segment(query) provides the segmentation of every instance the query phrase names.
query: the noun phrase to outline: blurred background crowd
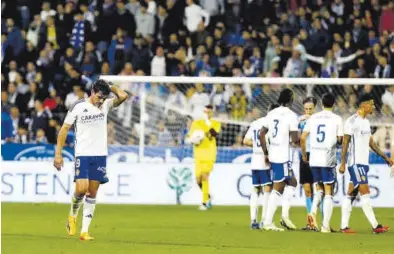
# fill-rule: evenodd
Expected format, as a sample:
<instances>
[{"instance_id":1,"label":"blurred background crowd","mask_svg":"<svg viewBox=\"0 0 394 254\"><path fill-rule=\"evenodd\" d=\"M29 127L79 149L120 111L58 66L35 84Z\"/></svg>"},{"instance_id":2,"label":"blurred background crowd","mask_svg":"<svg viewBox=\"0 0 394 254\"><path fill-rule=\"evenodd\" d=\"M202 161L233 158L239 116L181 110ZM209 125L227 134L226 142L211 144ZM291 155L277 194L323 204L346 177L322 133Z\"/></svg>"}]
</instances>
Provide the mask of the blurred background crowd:
<instances>
[{"instance_id":1,"label":"blurred background crowd","mask_svg":"<svg viewBox=\"0 0 394 254\"><path fill-rule=\"evenodd\" d=\"M75 101L89 95L91 84L101 75L203 76L248 77L394 78L394 2L386 0L55 0L51 1L35 0L3 0L1 16L2 20L1 71L2 141L21 143L55 143L57 133L67 110ZM150 99L148 114L152 120L146 143L152 145L180 145L179 130L187 129L186 120L172 114L174 108L186 109L192 115L208 103L212 103L221 119L249 122L265 113L269 104L275 101L281 86L266 84L257 85L197 84L193 85L145 84L122 84L134 96L110 118L109 131L111 144L138 144L138 123L140 119L138 107L139 94L143 90L147 91ZM358 96L370 92L375 98L378 118L374 122L393 123L394 101L394 86L335 86L307 85L292 87L298 95L298 104L307 96L319 97L329 90L337 95L337 112L346 117L356 111ZM240 146L244 125L225 124L219 144L227 146ZM390 141L390 127L381 126L376 129L375 136L380 142L381 148L387 148ZM67 143L72 145L72 132ZM158 103L165 112L157 110ZM155 110L157 117L151 117ZM298 108L301 114L302 104Z\"/></svg>"}]
</instances>

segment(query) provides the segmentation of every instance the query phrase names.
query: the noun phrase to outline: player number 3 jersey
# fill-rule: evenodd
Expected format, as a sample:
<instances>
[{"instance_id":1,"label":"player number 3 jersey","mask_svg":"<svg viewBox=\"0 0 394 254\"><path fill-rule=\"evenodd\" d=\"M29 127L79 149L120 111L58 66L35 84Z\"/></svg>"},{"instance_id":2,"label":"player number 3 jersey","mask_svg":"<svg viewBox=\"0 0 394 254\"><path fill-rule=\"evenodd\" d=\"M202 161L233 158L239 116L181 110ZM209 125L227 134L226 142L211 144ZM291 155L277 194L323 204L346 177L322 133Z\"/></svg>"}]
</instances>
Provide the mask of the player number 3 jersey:
<instances>
[{"instance_id":1,"label":"player number 3 jersey","mask_svg":"<svg viewBox=\"0 0 394 254\"><path fill-rule=\"evenodd\" d=\"M78 101L70 108L64 121L64 123L72 125L74 124L75 138L75 156L108 156L107 139L107 116L109 111L113 106L114 98L106 99L100 108L97 107L90 103L87 98Z\"/></svg>"},{"instance_id":2,"label":"player number 3 jersey","mask_svg":"<svg viewBox=\"0 0 394 254\"><path fill-rule=\"evenodd\" d=\"M337 162L336 157L336 152L337 136L343 136L343 125L341 117L331 112L331 111L324 110L311 116L305 124L304 131L309 132L310 142L310 160L309 162L311 167L335 167Z\"/></svg>"},{"instance_id":3,"label":"player number 3 jersey","mask_svg":"<svg viewBox=\"0 0 394 254\"><path fill-rule=\"evenodd\" d=\"M347 119L344 126L344 135L351 135L351 140L349 144L347 163L348 166L352 166L356 164L369 165L369 143L371 135L371 131L369 119L363 118L356 114L354 115Z\"/></svg>"},{"instance_id":4,"label":"player number 3 jersey","mask_svg":"<svg viewBox=\"0 0 394 254\"><path fill-rule=\"evenodd\" d=\"M263 153L260 140L260 132L261 128L265 125L266 120L264 116L262 118L255 120L257 121L252 122L245 136L248 139L253 141L253 152L251 161L251 165L253 170L267 170L270 168L265 163L264 153ZM268 135L266 135L266 143L268 147Z\"/></svg>"},{"instance_id":5,"label":"player number 3 jersey","mask_svg":"<svg viewBox=\"0 0 394 254\"><path fill-rule=\"evenodd\" d=\"M290 144L290 132L294 131L298 133L298 120L297 116L293 111L286 107L281 106L269 112L266 118L265 127L268 128L268 136L270 141L269 152L269 161L273 163L285 163L291 161L292 154Z\"/></svg>"}]
</instances>

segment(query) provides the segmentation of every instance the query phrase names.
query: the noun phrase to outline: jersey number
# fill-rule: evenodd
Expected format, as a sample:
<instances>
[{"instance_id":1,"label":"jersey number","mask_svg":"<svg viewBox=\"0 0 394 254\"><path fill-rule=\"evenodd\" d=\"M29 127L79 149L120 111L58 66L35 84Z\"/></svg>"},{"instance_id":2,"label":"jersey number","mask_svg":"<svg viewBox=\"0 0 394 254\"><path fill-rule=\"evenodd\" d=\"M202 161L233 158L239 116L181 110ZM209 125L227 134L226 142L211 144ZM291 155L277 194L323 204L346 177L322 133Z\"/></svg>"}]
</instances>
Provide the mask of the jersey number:
<instances>
[{"instance_id":1,"label":"jersey number","mask_svg":"<svg viewBox=\"0 0 394 254\"><path fill-rule=\"evenodd\" d=\"M260 138L260 130L254 130L254 139L257 147L261 147Z\"/></svg>"},{"instance_id":2,"label":"jersey number","mask_svg":"<svg viewBox=\"0 0 394 254\"><path fill-rule=\"evenodd\" d=\"M317 136L318 134L317 138L316 138L319 143L320 143L324 142L325 138L326 135L324 130L325 126L323 123L322 125L318 125L317 132Z\"/></svg>"},{"instance_id":3,"label":"jersey number","mask_svg":"<svg viewBox=\"0 0 394 254\"><path fill-rule=\"evenodd\" d=\"M273 137L275 138L277 136L278 132L278 128L279 120L276 120L275 118L274 123L275 124L274 127Z\"/></svg>"}]
</instances>

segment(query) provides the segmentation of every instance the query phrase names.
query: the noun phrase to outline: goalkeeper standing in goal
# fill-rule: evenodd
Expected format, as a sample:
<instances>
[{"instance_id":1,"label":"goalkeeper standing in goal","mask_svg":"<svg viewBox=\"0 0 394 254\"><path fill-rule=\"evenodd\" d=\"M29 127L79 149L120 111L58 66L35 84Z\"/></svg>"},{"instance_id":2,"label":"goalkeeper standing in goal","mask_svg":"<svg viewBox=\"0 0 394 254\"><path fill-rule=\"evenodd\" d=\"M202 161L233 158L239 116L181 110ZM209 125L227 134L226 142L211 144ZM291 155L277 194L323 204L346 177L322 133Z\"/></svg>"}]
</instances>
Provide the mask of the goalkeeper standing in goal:
<instances>
[{"instance_id":1,"label":"goalkeeper standing in goal","mask_svg":"<svg viewBox=\"0 0 394 254\"><path fill-rule=\"evenodd\" d=\"M88 231L94 212L96 204L96 196L100 185L109 181L106 174L107 140L107 117L109 110L120 105L128 98L128 94L124 91L114 86L110 87L109 83L100 79L93 83L90 97L79 100L70 108L58 135L54 165L60 171L63 165L62 150L70 127L74 124L75 136L75 175L74 179L76 183L75 187L75 191L72 197L71 207L66 225L66 229L69 235L74 236L76 229L76 221L79 209L83 202L85 196L86 196L83 209L82 230L81 228L80 240L93 240ZM111 92L115 94L116 98L108 98Z\"/></svg>"},{"instance_id":2,"label":"goalkeeper standing in goal","mask_svg":"<svg viewBox=\"0 0 394 254\"><path fill-rule=\"evenodd\" d=\"M194 148L195 174L197 183L202 191L202 203L199 209L204 211L211 208L211 203L209 191L209 176L216 160L217 150L216 138L217 138L221 128L220 122L212 119L213 113L213 109L212 105L207 105L204 110L204 114L203 119L195 120L193 121L186 139L187 143L193 144Z\"/></svg>"}]
</instances>

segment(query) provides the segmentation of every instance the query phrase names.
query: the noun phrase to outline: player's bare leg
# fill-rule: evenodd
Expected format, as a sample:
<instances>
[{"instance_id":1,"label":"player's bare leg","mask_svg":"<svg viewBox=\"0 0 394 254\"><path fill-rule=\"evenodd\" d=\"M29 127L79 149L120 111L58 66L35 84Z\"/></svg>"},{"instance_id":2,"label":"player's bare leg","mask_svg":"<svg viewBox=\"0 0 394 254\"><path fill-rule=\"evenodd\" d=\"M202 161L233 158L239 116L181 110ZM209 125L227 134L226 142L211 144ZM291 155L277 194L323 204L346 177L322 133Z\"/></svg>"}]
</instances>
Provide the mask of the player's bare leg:
<instances>
[{"instance_id":1,"label":"player's bare leg","mask_svg":"<svg viewBox=\"0 0 394 254\"><path fill-rule=\"evenodd\" d=\"M304 185L303 183L303 188L306 200L307 217L308 223L305 228L302 229L304 230L308 230L312 229L312 226L310 222L312 218L311 217L310 215L312 207L313 197L313 186L309 183L305 183Z\"/></svg>"},{"instance_id":2,"label":"player's bare leg","mask_svg":"<svg viewBox=\"0 0 394 254\"><path fill-rule=\"evenodd\" d=\"M309 222L311 225L312 229L317 230L318 230L318 225L316 217L318 208L320 204L322 201L324 194L324 188L323 183L319 182L320 183L316 183L316 192L315 192L312 204L311 212L308 217Z\"/></svg>"},{"instance_id":3,"label":"player's bare leg","mask_svg":"<svg viewBox=\"0 0 394 254\"><path fill-rule=\"evenodd\" d=\"M362 205L362 209L365 215L372 226L373 230L373 233L384 233L388 231L390 227L384 226L383 226L377 222L372 206L370 198L370 192L368 184L360 184L359 188L360 198Z\"/></svg>"},{"instance_id":4,"label":"player's bare leg","mask_svg":"<svg viewBox=\"0 0 394 254\"><path fill-rule=\"evenodd\" d=\"M91 222L93 218L94 213L96 204L96 198L97 194L100 184L100 182L91 180L89 182L88 194L87 192L83 210L83 214L82 227L80 236L80 240L93 240L94 238L89 235L89 227Z\"/></svg>"},{"instance_id":5,"label":"player's bare leg","mask_svg":"<svg viewBox=\"0 0 394 254\"><path fill-rule=\"evenodd\" d=\"M349 182L347 193L347 194L342 203L341 212L341 217L342 215L341 222L341 232L344 233L351 234L355 233L355 231L349 228L349 222L352 210L352 205L357 196L359 188L354 188L353 182Z\"/></svg>"},{"instance_id":6,"label":"player's bare leg","mask_svg":"<svg viewBox=\"0 0 394 254\"><path fill-rule=\"evenodd\" d=\"M76 222L79 210L82 204L84 197L88 190L89 183L88 179L77 179L76 182L74 194L73 194L71 202L71 206L68 218L66 225L66 229L69 235L72 236L75 234L76 230Z\"/></svg>"},{"instance_id":7,"label":"player's bare leg","mask_svg":"<svg viewBox=\"0 0 394 254\"><path fill-rule=\"evenodd\" d=\"M269 198L273 188L274 187L270 184L263 187L263 197L262 210L262 214L261 218L260 227L262 228L264 224L264 220L266 216L268 206Z\"/></svg>"},{"instance_id":8,"label":"player's bare leg","mask_svg":"<svg viewBox=\"0 0 394 254\"><path fill-rule=\"evenodd\" d=\"M333 197L333 184L329 183L331 184L324 184L324 195L325 193L324 200L324 209L323 224L321 230L321 232L326 233L331 233L332 231L331 232L330 222L333 211L334 206Z\"/></svg>"},{"instance_id":9,"label":"player's bare leg","mask_svg":"<svg viewBox=\"0 0 394 254\"><path fill-rule=\"evenodd\" d=\"M250 198L250 209L251 225L251 229L259 229L260 227L258 222L257 221L258 205L258 201L260 194L262 191L262 186L253 186Z\"/></svg>"},{"instance_id":10,"label":"player's bare leg","mask_svg":"<svg viewBox=\"0 0 394 254\"><path fill-rule=\"evenodd\" d=\"M289 213L291 206L291 201L294 197L297 184L297 180L293 176L288 182L287 180L287 184L284 190L283 196L282 209L282 215L281 222L280 222L282 226L289 230L295 230L296 226L294 224L290 219Z\"/></svg>"}]
</instances>

